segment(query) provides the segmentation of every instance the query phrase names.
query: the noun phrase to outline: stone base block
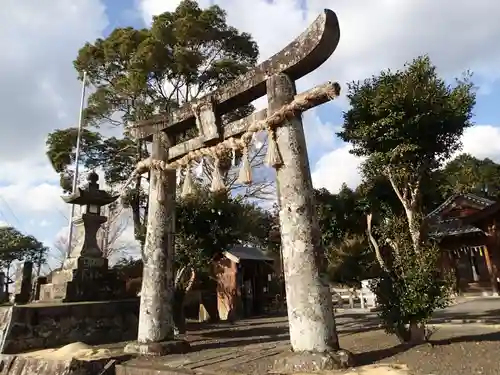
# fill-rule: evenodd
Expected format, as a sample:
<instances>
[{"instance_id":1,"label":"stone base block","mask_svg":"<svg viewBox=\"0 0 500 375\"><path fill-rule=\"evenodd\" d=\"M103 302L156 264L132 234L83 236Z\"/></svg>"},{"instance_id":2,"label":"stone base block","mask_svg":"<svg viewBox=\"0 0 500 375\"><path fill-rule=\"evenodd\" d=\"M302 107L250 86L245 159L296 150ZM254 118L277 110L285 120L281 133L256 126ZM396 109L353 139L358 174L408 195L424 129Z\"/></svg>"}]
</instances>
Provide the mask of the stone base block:
<instances>
[{"instance_id":1,"label":"stone base block","mask_svg":"<svg viewBox=\"0 0 500 375\"><path fill-rule=\"evenodd\" d=\"M189 352L191 348L189 343L187 341L174 339L176 340L171 340L159 342L144 343L140 343L136 341L128 343L125 347L124 352L128 354L136 354L148 356L162 356L170 354L183 354Z\"/></svg>"},{"instance_id":2,"label":"stone base block","mask_svg":"<svg viewBox=\"0 0 500 375\"><path fill-rule=\"evenodd\" d=\"M273 366L272 372L277 373L286 374L299 372L304 373L323 371L346 369L354 366L354 356L350 351L340 349L340 350L322 353L308 352L291 352L284 355L277 359L276 360Z\"/></svg>"}]
</instances>

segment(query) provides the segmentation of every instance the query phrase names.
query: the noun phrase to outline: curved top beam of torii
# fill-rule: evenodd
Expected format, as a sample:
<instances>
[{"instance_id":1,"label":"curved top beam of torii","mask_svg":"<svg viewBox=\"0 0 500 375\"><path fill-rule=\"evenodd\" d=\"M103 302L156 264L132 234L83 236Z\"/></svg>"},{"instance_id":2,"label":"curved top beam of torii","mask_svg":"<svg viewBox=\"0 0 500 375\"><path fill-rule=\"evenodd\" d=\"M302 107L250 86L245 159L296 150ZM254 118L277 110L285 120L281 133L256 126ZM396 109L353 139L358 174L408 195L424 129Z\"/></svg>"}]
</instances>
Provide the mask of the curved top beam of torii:
<instances>
[{"instance_id":1,"label":"curved top beam of torii","mask_svg":"<svg viewBox=\"0 0 500 375\"><path fill-rule=\"evenodd\" d=\"M325 9L323 13L298 37L282 50L241 76L199 99L194 102L189 103L170 113L158 114L147 120L139 122L127 128L127 132L134 138L148 139L158 131L171 130L175 132L187 127L194 122L193 104L211 102L216 106L218 114L223 114L250 103L266 94L266 81L268 77L280 73L284 73L296 80L315 70L327 60L334 52L339 42L340 36L340 29L336 14L331 10Z\"/></svg>"}]
</instances>

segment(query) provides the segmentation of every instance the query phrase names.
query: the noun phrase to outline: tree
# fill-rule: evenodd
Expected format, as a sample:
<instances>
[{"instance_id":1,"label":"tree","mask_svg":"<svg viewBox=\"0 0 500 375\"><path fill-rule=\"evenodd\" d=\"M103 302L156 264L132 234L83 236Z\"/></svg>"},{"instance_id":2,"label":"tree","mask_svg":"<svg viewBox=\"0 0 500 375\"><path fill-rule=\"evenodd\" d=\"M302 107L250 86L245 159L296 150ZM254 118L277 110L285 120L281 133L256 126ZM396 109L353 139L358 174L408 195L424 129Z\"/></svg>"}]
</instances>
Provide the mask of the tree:
<instances>
[{"instance_id":1,"label":"tree","mask_svg":"<svg viewBox=\"0 0 500 375\"><path fill-rule=\"evenodd\" d=\"M497 199L500 197L500 165L489 159L478 159L469 154L461 154L446 164L444 168L437 172L436 179L439 179L441 193L445 197L457 193L472 193Z\"/></svg>"},{"instance_id":2,"label":"tree","mask_svg":"<svg viewBox=\"0 0 500 375\"><path fill-rule=\"evenodd\" d=\"M368 208L367 226L369 238L384 275L380 280L389 280L392 284L392 290L402 285L418 294L427 292L421 286L433 280L428 289L441 290L441 280L425 271L439 268L438 257L427 256L433 248L426 238L423 211L423 190L430 182L434 172L461 147L460 139L464 130L471 125L472 110L475 103L475 94L470 74L466 73L451 86L438 76L435 68L428 57L420 57L405 65L405 70L387 71L364 81L349 83L347 96L351 106L344 114L343 130L337 134L343 139L353 145L352 154L367 157L362 166L363 179L368 182L381 178L386 178L401 204L404 215L403 227L398 212L391 212L392 205L374 205ZM419 306L408 313L405 303L383 305L382 319L388 318L397 310L400 328L409 323L411 333L419 323L424 323L434 309L439 306L442 295L433 292L430 299L412 297ZM379 229L372 232L372 216L376 217ZM374 208L385 208L384 216L374 214ZM379 293L388 288L378 288L379 284L374 286L374 290ZM386 295L377 294L379 300L389 300ZM399 337L410 339L411 334ZM393 297L403 298L397 292ZM394 324L389 319L386 324ZM405 263L413 266L404 267Z\"/></svg>"},{"instance_id":3,"label":"tree","mask_svg":"<svg viewBox=\"0 0 500 375\"><path fill-rule=\"evenodd\" d=\"M362 280L371 278L376 275L378 270L374 259L373 252L371 251L365 235L355 234L357 235L347 235L343 240L338 242L327 250L326 255L328 263L328 272L331 281L346 285L359 286Z\"/></svg>"},{"instance_id":4,"label":"tree","mask_svg":"<svg viewBox=\"0 0 500 375\"><path fill-rule=\"evenodd\" d=\"M97 90L90 95L84 117L86 127L82 148L84 155L82 162L88 168L103 168L108 185L120 186L130 175L136 163L149 155L146 145L128 138L104 137L98 128L104 124L125 126L135 121L146 119L160 111L170 111L210 91L244 73L257 62L258 47L249 34L240 32L227 24L225 12L217 5L201 10L195 0L183 0L173 12L166 12L153 18L151 29L117 28L107 38L88 43L80 50L74 64L81 77L86 70L89 81ZM56 171L67 180L71 175L70 165L73 160L76 141L75 129L56 130L48 139L48 154ZM144 221L147 216L147 194L144 190L144 177L140 175L127 191L127 204L132 210L136 237L143 246L145 231ZM252 186L237 185L234 168L226 176L226 185L243 196L261 198L268 196L271 184L263 174L256 174L256 182ZM253 109L250 105L223 116L223 123L249 114ZM252 156L254 168L261 165L264 148L260 147ZM186 138L197 134L197 129L188 129L185 134L178 134L173 141L179 142Z\"/></svg>"},{"instance_id":5,"label":"tree","mask_svg":"<svg viewBox=\"0 0 500 375\"><path fill-rule=\"evenodd\" d=\"M264 246L270 254L277 256L281 259L281 233L279 217L279 207L277 203L274 203L270 210L266 211L263 211L267 217L268 228L263 232L266 240L267 246Z\"/></svg>"},{"instance_id":6,"label":"tree","mask_svg":"<svg viewBox=\"0 0 500 375\"><path fill-rule=\"evenodd\" d=\"M364 217L363 211L359 204L360 197L358 193L349 188L347 185L343 184L338 194L331 194L328 190L324 189L315 190L315 194L316 210L322 237L323 244L327 248L332 247L343 241L346 236L351 235L364 234L365 226L360 222L360 218Z\"/></svg>"},{"instance_id":7,"label":"tree","mask_svg":"<svg viewBox=\"0 0 500 375\"><path fill-rule=\"evenodd\" d=\"M425 324L436 309L445 307L449 304L453 282L453 277L451 273L442 271L439 263L442 253L437 244L428 242L422 245L422 251L419 256L415 256L413 245L405 217L401 216L392 216L379 228L378 237L389 239L393 251L382 256L381 251L371 232L371 227L368 221L368 233L375 249L377 257L383 270L379 278L373 280L371 287L377 297L377 302L380 307L379 314L386 332L395 334L401 342L420 341L426 337Z\"/></svg>"},{"instance_id":8,"label":"tree","mask_svg":"<svg viewBox=\"0 0 500 375\"><path fill-rule=\"evenodd\" d=\"M127 255L131 255L130 252L137 246L124 240L123 235L129 224L129 215L117 201L105 207L106 212L105 213L108 219L106 223L104 223L98 232L97 235L101 249L105 258L116 260Z\"/></svg>"},{"instance_id":9,"label":"tree","mask_svg":"<svg viewBox=\"0 0 500 375\"><path fill-rule=\"evenodd\" d=\"M388 70L362 82L354 82L348 85L348 97L351 107L344 115L343 129L338 134L343 140L353 145L352 154L367 157L363 165L363 174L366 179L382 175L387 178L403 207L408 223L414 250L420 252L421 234L421 223L418 218L421 208L422 184L430 177L430 173L451 157L461 146L460 139L464 130L471 125L472 110L475 103L475 94L473 85L470 79L471 75L467 73L452 86L448 85L437 75L436 68L427 57L420 57L405 65L405 70L392 71Z\"/></svg>"},{"instance_id":10,"label":"tree","mask_svg":"<svg viewBox=\"0 0 500 375\"><path fill-rule=\"evenodd\" d=\"M344 183L337 194L333 194L325 189L315 190L315 196L316 210L323 243L328 264L328 273L331 281L344 284L356 284L370 274L372 259L365 233L363 197L360 191L351 189Z\"/></svg>"},{"instance_id":11,"label":"tree","mask_svg":"<svg viewBox=\"0 0 500 375\"><path fill-rule=\"evenodd\" d=\"M0 268L4 270L6 275L5 291L8 293L8 285L13 282L10 276L11 268L14 262L19 262L30 261L39 268L46 260L47 248L33 236L24 234L12 227L0 227Z\"/></svg>"},{"instance_id":12,"label":"tree","mask_svg":"<svg viewBox=\"0 0 500 375\"><path fill-rule=\"evenodd\" d=\"M198 184L196 194L177 201L176 211L175 262L175 300L176 306L182 306L185 294L190 290L200 278L213 277L213 271L214 261L218 260L224 252L239 244L249 244L266 248L269 244L268 239L272 224L271 215L253 204L244 203L241 199L231 197L225 194L216 194L211 192L205 187ZM137 279L137 262L123 259L118 262L117 267L124 274L131 272L133 277ZM177 316L175 320L178 327L182 333L183 316ZM182 313L182 308L176 308L173 313L178 314Z\"/></svg>"}]
</instances>

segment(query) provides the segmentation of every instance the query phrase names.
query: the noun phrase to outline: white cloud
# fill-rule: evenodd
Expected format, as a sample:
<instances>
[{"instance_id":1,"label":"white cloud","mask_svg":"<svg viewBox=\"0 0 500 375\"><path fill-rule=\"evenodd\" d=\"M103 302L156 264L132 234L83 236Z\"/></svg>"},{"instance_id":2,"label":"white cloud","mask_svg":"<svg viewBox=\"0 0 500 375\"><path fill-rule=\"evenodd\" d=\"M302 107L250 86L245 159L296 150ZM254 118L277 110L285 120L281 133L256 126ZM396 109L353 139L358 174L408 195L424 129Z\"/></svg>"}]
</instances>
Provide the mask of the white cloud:
<instances>
[{"instance_id":1,"label":"white cloud","mask_svg":"<svg viewBox=\"0 0 500 375\"><path fill-rule=\"evenodd\" d=\"M467 69L471 69L484 80L491 81L500 77L500 49L495 47L500 35L500 25L495 16L500 13L500 2L493 0L482 0L458 3L452 0L433 1L429 0L411 0L403 1L387 0L380 2L368 0L349 1L331 0L327 6L336 12L340 22L341 36L337 50L327 63L306 79L306 86L322 83L330 79L338 80L342 84L351 80L362 79L383 69L401 67L403 63L412 59L418 55L428 53L444 74L455 75ZM243 31L250 32L259 45L263 60L280 50L303 31L324 9L326 2L319 0L252 0L215 0L214 2L227 11L229 23ZM180 1L140 0L139 7L146 23L151 22L151 16L175 9ZM209 6L213 1L200 0L200 6Z\"/></svg>"},{"instance_id":2,"label":"white cloud","mask_svg":"<svg viewBox=\"0 0 500 375\"><path fill-rule=\"evenodd\" d=\"M53 171L45 155L45 140L48 133L57 128L64 128L77 123L80 100L80 87L72 62L85 42L97 39L108 24L104 6L101 0L54 0L47 2L32 0L4 0L0 14L0 43L2 47L0 58L0 106L2 117L0 124L0 213L10 216L6 219L23 230L49 230L54 218L61 219L69 208L61 199L61 190L58 186L59 177Z\"/></svg>"},{"instance_id":3,"label":"white cloud","mask_svg":"<svg viewBox=\"0 0 500 375\"><path fill-rule=\"evenodd\" d=\"M101 2L97 0L77 0L70 2L63 0L56 0L45 3L33 0L20 1L8 0L0 14L0 40L3 50L0 61L0 102L2 117L0 128L2 135L0 139L0 179L2 183L26 184L30 182L53 180L55 175L52 171L44 154L45 138L48 132L56 128L70 126L77 120L79 101L79 85L72 63L79 48L89 39L94 39L100 35L107 22Z\"/></svg>"},{"instance_id":4,"label":"white cloud","mask_svg":"<svg viewBox=\"0 0 500 375\"><path fill-rule=\"evenodd\" d=\"M349 153L351 149L351 145L345 145L323 155L315 165L312 175L313 185L316 188L325 188L334 193L339 191L343 183L347 184L351 188L356 188L361 181L361 178L358 169L362 161L362 159Z\"/></svg>"},{"instance_id":5,"label":"white cloud","mask_svg":"<svg viewBox=\"0 0 500 375\"><path fill-rule=\"evenodd\" d=\"M62 210L68 207L61 198L61 189L56 185L44 183L36 185L16 184L0 187L0 194L17 213L36 213L41 214L57 210Z\"/></svg>"},{"instance_id":6,"label":"white cloud","mask_svg":"<svg viewBox=\"0 0 500 375\"><path fill-rule=\"evenodd\" d=\"M333 192L337 192L344 181L349 187L354 188L359 184L361 180L358 169L362 161L362 159L349 153L351 145L346 145L324 155L314 166L314 171L312 175L313 183L316 188L324 187ZM463 153L468 153L480 159L489 158L500 164L500 128L489 125L477 125L467 129L462 137L463 147L456 155Z\"/></svg>"},{"instance_id":7,"label":"white cloud","mask_svg":"<svg viewBox=\"0 0 500 375\"><path fill-rule=\"evenodd\" d=\"M478 158L484 159L485 158L489 158L500 164L500 128L489 125L481 125L469 128L464 132L463 141L463 149L459 152L468 153Z\"/></svg>"},{"instance_id":8,"label":"white cloud","mask_svg":"<svg viewBox=\"0 0 500 375\"><path fill-rule=\"evenodd\" d=\"M107 23L104 5L98 0L76 0L69 2L65 0L54 0L47 2L32 0L19 1L5 0L0 15L0 43L3 49L0 59L0 98L2 113L0 151L2 162L35 159L39 161L44 152L44 141L48 132L56 128L70 126L77 122L80 90L72 62L75 58L78 50L87 41L98 37Z\"/></svg>"},{"instance_id":9,"label":"white cloud","mask_svg":"<svg viewBox=\"0 0 500 375\"><path fill-rule=\"evenodd\" d=\"M25 159L0 161L0 184L9 184L16 185L18 184L31 185L43 182L54 183L59 183L59 176L54 171L47 158L32 158L28 155ZM39 154L35 156L40 156Z\"/></svg>"},{"instance_id":10,"label":"white cloud","mask_svg":"<svg viewBox=\"0 0 500 375\"><path fill-rule=\"evenodd\" d=\"M313 109L304 113L303 116L303 123L307 144L312 146L308 153L314 152L317 153L318 151L331 150L331 149L336 141L336 133L339 129L339 126L335 126L329 122L323 122L320 118L317 111Z\"/></svg>"},{"instance_id":11,"label":"white cloud","mask_svg":"<svg viewBox=\"0 0 500 375\"><path fill-rule=\"evenodd\" d=\"M487 94L489 85L500 78L500 49L495 47L500 36L500 26L496 18L500 11L500 2L493 0L481 0L470 2L415 0L400 1L390 0L376 2L369 0L347 1L331 0L327 6L336 12L339 19L341 34L339 46L331 58L319 69L298 82L298 90L302 91L328 80L337 80L344 89L346 82L362 79L387 68L401 68L404 63L421 54L429 54L441 74L451 78L470 68L475 74L478 82L483 88L479 94ZM209 6L213 2L227 11L229 23L242 31L249 32L259 44L262 61L280 50L303 31L323 10L326 4L319 0L214 0L199 0L201 7ZM358 168L361 160L349 153L350 146L345 145L323 155L313 168L313 180L316 187L325 187L336 192L344 181L353 188L360 182ZM467 131L464 137L464 150L480 156L500 155L500 143L491 141L500 131L493 127L477 126ZM330 123L322 123L316 114L305 113L304 124L310 152L319 148L325 151L333 145L335 128ZM139 0L139 8L146 23L151 23L151 17L164 11L172 11L181 1ZM340 99L340 105L346 105L345 99ZM258 103L263 106L265 102L261 99Z\"/></svg>"},{"instance_id":12,"label":"white cloud","mask_svg":"<svg viewBox=\"0 0 500 375\"><path fill-rule=\"evenodd\" d=\"M0 145L0 194L19 215L31 213L30 219L45 228L48 212L60 217L67 213L68 208L61 199L58 178L49 165L44 154L45 135L51 130L72 125L77 122L80 90L72 63L78 49L87 41L92 41L99 37L107 23L102 2L98 0L53 0L49 2L5 0L0 15L0 40L3 50L0 60L0 103L2 115ZM484 92L488 91L488 84L499 78L500 50L495 47L500 35L500 25L496 20L500 5L499 1L483 0L460 4L451 1L409 0L403 2L359 0L355 2L331 0L328 5L339 17L341 32L340 45L330 60L314 73L299 81L298 90L302 91L327 80L338 80L344 88L345 82L366 77L388 67L398 67L419 54L428 53L442 72L449 77L469 68L477 73ZM228 23L252 34L260 46L262 60L272 55L303 31L324 8L326 2L317 0L216 0L228 13ZM314 169L313 177L316 185L337 189L341 183L356 184L358 160L348 153L348 147L344 146L320 158ZM304 125L310 149L326 151L335 139L333 126L318 119L317 112L311 111L304 116ZM492 138L497 131L492 126L488 136L475 128L466 134L463 149L485 154L485 149L474 145L475 140L489 140L484 145L493 145L489 152L500 155ZM176 7L181 0L137 0L144 19L150 23L151 16ZM213 1L201 0L200 5L206 6Z\"/></svg>"}]
</instances>

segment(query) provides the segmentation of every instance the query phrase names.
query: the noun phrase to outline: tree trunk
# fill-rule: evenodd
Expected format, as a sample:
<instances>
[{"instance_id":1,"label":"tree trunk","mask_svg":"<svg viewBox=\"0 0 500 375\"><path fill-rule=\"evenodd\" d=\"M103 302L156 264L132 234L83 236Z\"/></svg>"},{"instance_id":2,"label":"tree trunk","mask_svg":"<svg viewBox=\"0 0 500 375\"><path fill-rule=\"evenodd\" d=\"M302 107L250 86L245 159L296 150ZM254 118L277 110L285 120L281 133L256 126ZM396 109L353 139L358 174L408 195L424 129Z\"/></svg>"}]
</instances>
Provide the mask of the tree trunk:
<instances>
[{"instance_id":1,"label":"tree trunk","mask_svg":"<svg viewBox=\"0 0 500 375\"><path fill-rule=\"evenodd\" d=\"M387 273L389 273L389 270L382 256L379 245L378 244L372 233L372 213L367 214L367 235L374 249L375 255L378 262L382 270L386 272Z\"/></svg>"},{"instance_id":2,"label":"tree trunk","mask_svg":"<svg viewBox=\"0 0 500 375\"><path fill-rule=\"evenodd\" d=\"M417 222L416 215L418 213L417 208L417 203L419 199L420 191L420 181L416 182L412 187L406 186L402 192L398 186L390 168L386 168L386 175L393 189L404 208L407 219L409 231L414 249L416 254L420 254L421 234L421 223ZM410 193L411 197L408 197L409 189L412 189Z\"/></svg>"},{"instance_id":3,"label":"tree trunk","mask_svg":"<svg viewBox=\"0 0 500 375\"><path fill-rule=\"evenodd\" d=\"M319 277L325 266L324 253L320 239L320 234L314 209L313 190L302 121L300 115L289 120L280 128L276 130L276 137L279 150L283 159L283 165L277 168L277 182L280 212L279 210L288 314L291 346L294 351L324 352L339 349L334 316L332 298L328 284ZM267 82L268 111L269 115L292 101L296 92L294 83L287 75L281 74L269 78Z\"/></svg>"},{"instance_id":4,"label":"tree trunk","mask_svg":"<svg viewBox=\"0 0 500 375\"><path fill-rule=\"evenodd\" d=\"M184 334L186 331L186 322L184 310L184 300L186 295L186 291L180 287L176 287L174 293L173 316L174 324L179 334Z\"/></svg>"},{"instance_id":5,"label":"tree trunk","mask_svg":"<svg viewBox=\"0 0 500 375\"><path fill-rule=\"evenodd\" d=\"M407 217L408 225L409 230L413 245L414 249L417 254L420 252L421 236L421 230L420 226L415 217L416 211L411 207L407 207L406 204L404 208Z\"/></svg>"},{"instance_id":6,"label":"tree trunk","mask_svg":"<svg viewBox=\"0 0 500 375\"><path fill-rule=\"evenodd\" d=\"M151 172L149 199L148 221L146 239L144 249L144 265L141 296L138 337L138 342L142 344L172 340L174 336L174 327L172 306L174 294L174 278L173 271L175 220L176 170L161 172L155 171ZM153 144L153 158L157 160L164 160L166 156L166 137L163 133L154 135ZM160 173L163 173L163 178L160 178Z\"/></svg>"},{"instance_id":7,"label":"tree trunk","mask_svg":"<svg viewBox=\"0 0 500 375\"><path fill-rule=\"evenodd\" d=\"M184 287L182 280L184 274L188 267L183 267L176 272L173 311L174 324L179 334L184 334L186 331L186 320L185 315L184 304L185 298L187 294L192 288L196 279L196 273L194 269L191 269L191 274L189 279Z\"/></svg>"}]
</instances>

